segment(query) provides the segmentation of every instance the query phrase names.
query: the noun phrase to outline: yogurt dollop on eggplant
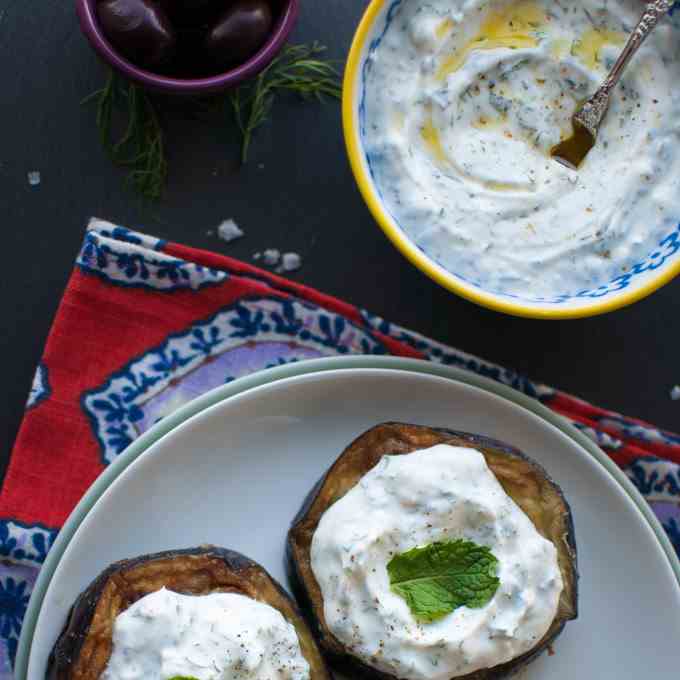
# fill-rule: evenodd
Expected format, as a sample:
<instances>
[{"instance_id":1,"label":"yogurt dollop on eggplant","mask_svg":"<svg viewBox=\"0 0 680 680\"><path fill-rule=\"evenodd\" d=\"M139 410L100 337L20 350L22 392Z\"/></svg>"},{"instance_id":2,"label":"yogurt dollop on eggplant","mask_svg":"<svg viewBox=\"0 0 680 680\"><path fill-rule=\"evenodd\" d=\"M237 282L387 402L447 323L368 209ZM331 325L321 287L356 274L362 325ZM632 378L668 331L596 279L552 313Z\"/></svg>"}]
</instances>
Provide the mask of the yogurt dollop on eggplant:
<instances>
[{"instance_id":1,"label":"yogurt dollop on eggplant","mask_svg":"<svg viewBox=\"0 0 680 680\"><path fill-rule=\"evenodd\" d=\"M632 62L615 92L596 145L578 171L569 170L550 158L550 148L571 133L571 117L579 103L593 93L618 54L643 7L638 0L576 0L572 2L529 0L508 3L495 0L402 0L394 5L385 31L366 68L364 144L376 185L390 213L414 242L443 267L491 291L523 297L548 298L600 286L645 259L680 220L680 25L677 16L663 19Z\"/></svg>"},{"instance_id":2,"label":"yogurt dollop on eggplant","mask_svg":"<svg viewBox=\"0 0 680 680\"><path fill-rule=\"evenodd\" d=\"M528 517L505 492L479 451L442 444L405 455L387 456L323 514L313 537L311 548L312 569L323 595L325 621L331 631L350 651L372 667L396 677L412 680L447 680L510 661L534 648L547 632L556 614L563 585L554 544L540 535ZM497 575L501 583L490 601L482 608L459 607L445 617L430 623L420 623L414 618L405 600L391 590L387 566L392 557L418 546L461 538L489 548L498 561Z\"/></svg>"},{"instance_id":3,"label":"yogurt dollop on eggplant","mask_svg":"<svg viewBox=\"0 0 680 680\"><path fill-rule=\"evenodd\" d=\"M236 593L214 593L198 596L183 595L164 588L143 597L117 616L114 625L112 654L101 680L165 680L176 677L190 677L199 680L308 680L310 676L309 666L303 655L294 626L285 620L280 612L267 604Z\"/></svg>"}]
</instances>

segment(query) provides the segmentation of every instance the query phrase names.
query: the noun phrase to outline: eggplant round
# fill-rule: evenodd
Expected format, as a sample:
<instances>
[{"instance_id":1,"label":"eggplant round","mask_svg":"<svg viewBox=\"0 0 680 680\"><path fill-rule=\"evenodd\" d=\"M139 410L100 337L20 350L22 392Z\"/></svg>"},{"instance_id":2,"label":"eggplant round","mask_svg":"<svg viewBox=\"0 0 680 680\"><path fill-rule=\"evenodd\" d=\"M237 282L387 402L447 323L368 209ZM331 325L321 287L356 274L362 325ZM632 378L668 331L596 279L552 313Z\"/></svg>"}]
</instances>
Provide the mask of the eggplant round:
<instances>
[{"instance_id":1,"label":"eggplant round","mask_svg":"<svg viewBox=\"0 0 680 680\"><path fill-rule=\"evenodd\" d=\"M333 634L325 622L323 596L311 566L311 546L314 533L324 512L358 483L363 476L378 463L384 455L407 455L414 451L442 444L476 449L483 454L488 466L506 492L530 519L540 534L555 545L561 574L564 584L556 614L548 630L532 649L509 662L461 676L459 680L489 680L506 677L524 666L546 649L560 633L568 621L577 618L578 581L577 558L573 521L569 506L561 490L540 465L512 446L484 436L451 430L399 423L384 423L371 428L350 444L312 490L304 502L289 531L287 548L289 575L297 598L315 631L317 639L332 665L353 675L373 680L396 680L394 676L375 669L353 654Z\"/></svg>"},{"instance_id":2,"label":"eggplant round","mask_svg":"<svg viewBox=\"0 0 680 680\"><path fill-rule=\"evenodd\" d=\"M231 4L227 8L207 32L204 43L205 50L211 57L216 64L223 66L242 63L258 51L265 42L273 24L273 16L270 6L266 0L237 0Z\"/></svg>"},{"instance_id":3,"label":"eggplant round","mask_svg":"<svg viewBox=\"0 0 680 680\"><path fill-rule=\"evenodd\" d=\"M278 610L296 630L302 653L310 667L310 680L332 680L312 634L293 601L280 585L260 565L237 552L213 546L205 546L196 548L162 552L116 562L103 571L76 600L48 661L47 680L99 680L111 656L113 628L116 616L144 596L165 587L176 592L189 595L203 595L219 592L232 592L241 594L267 604Z\"/></svg>"},{"instance_id":4,"label":"eggplant round","mask_svg":"<svg viewBox=\"0 0 680 680\"><path fill-rule=\"evenodd\" d=\"M176 41L175 31L162 6L154 0L103 0L97 4L97 13L103 32L111 43L124 55L139 66L153 67L164 63L171 57L175 49Z\"/></svg>"}]
</instances>

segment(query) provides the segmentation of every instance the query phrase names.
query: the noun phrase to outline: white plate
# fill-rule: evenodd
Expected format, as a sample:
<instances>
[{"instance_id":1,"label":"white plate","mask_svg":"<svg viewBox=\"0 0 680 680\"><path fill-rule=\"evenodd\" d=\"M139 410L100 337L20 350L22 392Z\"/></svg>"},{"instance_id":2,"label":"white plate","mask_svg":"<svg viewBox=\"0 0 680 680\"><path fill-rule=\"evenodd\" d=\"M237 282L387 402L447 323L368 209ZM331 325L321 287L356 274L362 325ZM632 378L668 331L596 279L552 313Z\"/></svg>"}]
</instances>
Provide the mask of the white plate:
<instances>
[{"instance_id":1,"label":"white plate","mask_svg":"<svg viewBox=\"0 0 680 680\"><path fill-rule=\"evenodd\" d=\"M449 427L486 434L512 443L543 464L565 492L574 513L580 572L580 614L556 642L554 656L543 655L525 671L523 678L569 678L628 679L677 677L680 634L680 589L668 557L653 528L632 496L599 461L560 429L521 406L480 388L432 375L386 369L353 369L320 372L281 380L245 391L203 410L158 440L114 479L76 529L52 575L41 606L30 649L28 679L44 680L47 656L62 627L72 601L105 566L118 559L161 550L212 543L236 549L262 563L278 579L286 583L283 560L286 531L305 494L348 443L364 430L386 419Z\"/></svg>"}]
</instances>

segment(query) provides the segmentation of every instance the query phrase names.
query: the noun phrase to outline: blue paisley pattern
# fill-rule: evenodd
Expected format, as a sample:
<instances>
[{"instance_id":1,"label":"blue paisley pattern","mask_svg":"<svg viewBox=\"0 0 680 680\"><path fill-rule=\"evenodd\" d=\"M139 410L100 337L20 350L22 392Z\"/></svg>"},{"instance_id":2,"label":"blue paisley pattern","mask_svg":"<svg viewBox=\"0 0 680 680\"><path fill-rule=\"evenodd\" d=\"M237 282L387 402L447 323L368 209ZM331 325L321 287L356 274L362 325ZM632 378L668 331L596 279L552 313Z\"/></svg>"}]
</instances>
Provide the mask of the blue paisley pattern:
<instances>
[{"instance_id":1,"label":"blue paisley pattern","mask_svg":"<svg viewBox=\"0 0 680 680\"><path fill-rule=\"evenodd\" d=\"M117 239L120 228L113 228L108 231L102 228L100 223L100 231L87 231L82 248L75 264L83 271L97 276L116 285L130 287L138 287L170 292L179 289L187 289L197 290L204 287L221 283L227 280L228 273L168 256L162 253L152 253L146 246L135 243L136 237L132 231L125 233L123 241ZM113 236L103 235L109 233Z\"/></svg>"},{"instance_id":2,"label":"blue paisley pattern","mask_svg":"<svg viewBox=\"0 0 680 680\"><path fill-rule=\"evenodd\" d=\"M146 249L157 251L162 251L168 241L160 239L120 226L98 219L91 219L88 225L87 231L96 233L102 236L116 241L140 246Z\"/></svg>"},{"instance_id":3,"label":"blue paisley pattern","mask_svg":"<svg viewBox=\"0 0 680 680\"><path fill-rule=\"evenodd\" d=\"M57 530L46 528L40 525L27 525L11 520L0 520L0 559L25 564L39 564L43 562L57 534Z\"/></svg>"},{"instance_id":4,"label":"blue paisley pattern","mask_svg":"<svg viewBox=\"0 0 680 680\"><path fill-rule=\"evenodd\" d=\"M16 654L21 627L31 593L40 568L57 535L57 530L46 528L40 525L27 525L11 520L0 520L0 676L3 680L11 678L11 670Z\"/></svg>"},{"instance_id":5,"label":"blue paisley pattern","mask_svg":"<svg viewBox=\"0 0 680 680\"><path fill-rule=\"evenodd\" d=\"M617 417L608 415L597 420L603 428L617 431L621 433L622 437L639 440L640 442L654 444L661 444L680 445L680 436L646 425L632 423L623 417Z\"/></svg>"},{"instance_id":6,"label":"blue paisley pattern","mask_svg":"<svg viewBox=\"0 0 680 680\"><path fill-rule=\"evenodd\" d=\"M109 464L142 432L161 417L199 393L270 365L309 358L349 354L385 354L385 347L370 332L359 327L341 316L301 301L270 297L240 301L170 337L161 345L146 352L111 377L105 385L84 394L82 406L90 421L100 446L103 464ZM196 380L200 370L207 362L211 362L210 370L185 397L180 393L187 381ZM236 363L229 358L236 351L242 360ZM167 405L159 407L159 400L166 400ZM267 349L277 348L274 357ZM214 366L215 361L220 361L220 368ZM246 362L244 352L250 354Z\"/></svg>"},{"instance_id":7,"label":"blue paisley pattern","mask_svg":"<svg viewBox=\"0 0 680 680\"><path fill-rule=\"evenodd\" d=\"M680 465L648 455L635 460L625 468L625 472L634 484L649 503L660 521L676 551L680 554Z\"/></svg>"},{"instance_id":8,"label":"blue paisley pattern","mask_svg":"<svg viewBox=\"0 0 680 680\"><path fill-rule=\"evenodd\" d=\"M593 441L601 448L611 451L614 451L621 448L624 445L622 441L613 437L607 433L582 424L576 421L570 420L573 425L584 434Z\"/></svg>"},{"instance_id":9,"label":"blue paisley pattern","mask_svg":"<svg viewBox=\"0 0 680 680\"><path fill-rule=\"evenodd\" d=\"M680 502L680 466L674 463L654 457L644 457L638 459L626 467L625 471L633 483L649 502Z\"/></svg>"},{"instance_id":10,"label":"blue paisley pattern","mask_svg":"<svg viewBox=\"0 0 680 680\"><path fill-rule=\"evenodd\" d=\"M367 326L375 331L406 344L422 353L425 357L433 362L470 370L477 374L496 380L534 398L546 398L553 394L554 390L533 382L526 377L513 371L483 360L475 356L460 351L403 328L365 310L361 310L362 319Z\"/></svg>"},{"instance_id":11,"label":"blue paisley pattern","mask_svg":"<svg viewBox=\"0 0 680 680\"><path fill-rule=\"evenodd\" d=\"M48 369L44 362L40 362L36 370L26 405L27 410L35 407L50 396L51 392Z\"/></svg>"},{"instance_id":12,"label":"blue paisley pattern","mask_svg":"<svg viewBox=\"0 0 680 680\"><path fill-rule=\"evenodd\" d=\"M5 574L6 568L3 564L0 568L0 637L6 645L6 656L0 648L0 669L9 670L15 659L21 627L30 596L29 581Z\"/></svg>"}]
</instances>

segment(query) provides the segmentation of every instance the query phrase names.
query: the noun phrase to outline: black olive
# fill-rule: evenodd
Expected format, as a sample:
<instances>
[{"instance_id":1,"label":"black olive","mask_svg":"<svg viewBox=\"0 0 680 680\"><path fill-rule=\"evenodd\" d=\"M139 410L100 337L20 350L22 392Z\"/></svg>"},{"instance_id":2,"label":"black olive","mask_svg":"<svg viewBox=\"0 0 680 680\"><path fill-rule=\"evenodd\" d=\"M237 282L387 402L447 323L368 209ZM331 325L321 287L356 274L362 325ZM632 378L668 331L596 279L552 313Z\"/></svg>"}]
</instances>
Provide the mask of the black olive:
<instances>
[{"instance_id":1,"label":"black olive","mask_svg":"<svg viewBox=\"0 0 680 680\"><path fill-rule=\"evenodd\" d=\"M255 53L264 43L272 27L273 21L272 11L268 3L263 0L235 0L226 10L209 30L205 39L204 46L206 50L217 64L226 65L242 63Z\"/></svg>"},{"instance_id":2,"label":"black olive","mask_svg":"<svg viewBox=\"0 0 680 680\"><path fill-rule=\"evenodd\" d=\"M215 19L215 18L228 2L228 0L161 0L162 5L167 14L173 22L177 29L188 27L192 27L205 24Z\"/></svg>"},{"instance_id":3,"label":"black olive","mask_svg":"<svg viewBox=\"0 0 680 680\"><path fill-rule=\"evenodd\" d=\"M121 53L138 65L152 67L163 63L173 54L176 41L175 31L160 4L152 0L102 0L97 7L97 12L104 34Z\"/></svg>"},{"instance_id":4,"label":"black olive","mask_svg":"<svg viewBox=\"0 0 680 680\"><path fill-rule=\"evenodd\" d=\"M210 4L215 4L215 0L163 0L164 5L169 12L174 8L184 11L188 11L199 10Z\"/></svg>"},{"instance_id":5,"label":"black olive","mask_svg":"<svg viewBox=\"0 0 680 680\"><path fill-rule=\"evenodd\" d=\"M194 78L214 75L220 71L205 53L203 46L206 28L200 27L181 28L177 30L177 45L176 56L168 67L173 76L180 78Z\"/></svg>"}]
</instances>

